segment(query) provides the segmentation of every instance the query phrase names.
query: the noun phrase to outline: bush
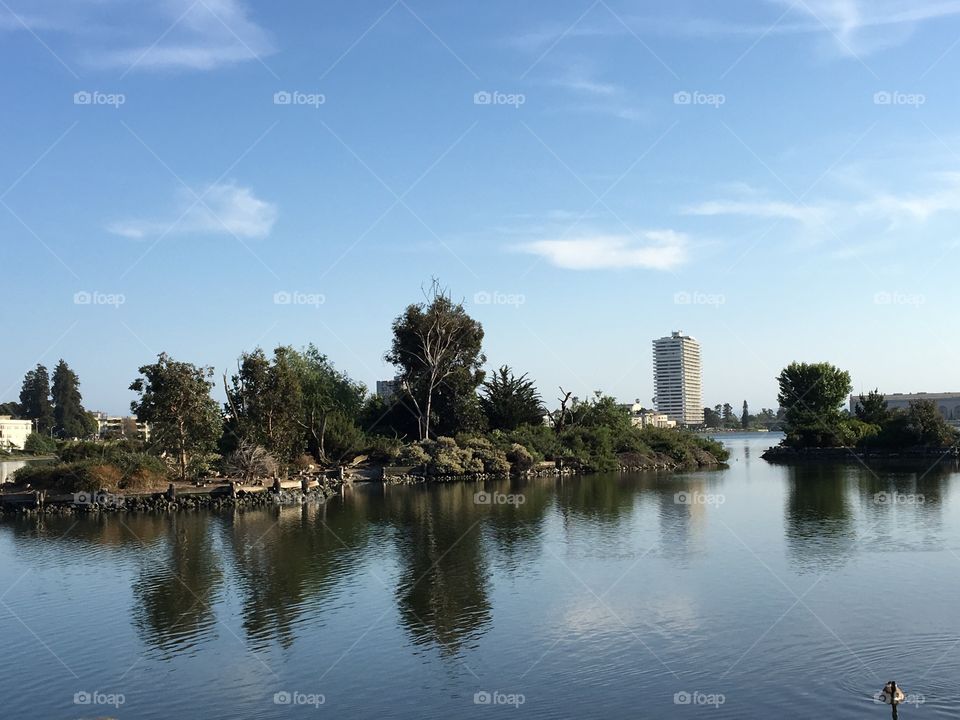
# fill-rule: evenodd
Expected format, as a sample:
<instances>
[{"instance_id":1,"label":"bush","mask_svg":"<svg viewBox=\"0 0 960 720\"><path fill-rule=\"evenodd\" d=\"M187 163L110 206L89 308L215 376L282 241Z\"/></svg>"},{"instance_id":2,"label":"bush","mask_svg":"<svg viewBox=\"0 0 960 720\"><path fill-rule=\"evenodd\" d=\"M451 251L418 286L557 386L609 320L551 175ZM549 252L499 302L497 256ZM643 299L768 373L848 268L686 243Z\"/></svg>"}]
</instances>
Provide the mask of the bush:
<instances>
[{"instance_id":1,"label":"bush","mask_svg":"<svg viewBox=\"0 0 960 720\"><path fill-rule=\"evenodd\" d=\"M278 470L278 464L276 460L265 448L248 441L242 441L237 449L231 453L224 462L224 468L227 474L239 477L245 482L249 482L259 478L264 478L275 476Z\"/></svg>"},{"instance_id":2,"label":"bush","mask_svg":"<svg viewBox=\"0 0 960 720\"><path fill-rule=\"evenodd\" d=\"M516 473L524 473L532 469L535 463L533 455L522 445L518 443L513 443L510 449L506 454L506 458L510 465L511 472Z\"/></svg>"},{"instance_id":3,"label":"bush","mask_svg":"<svg viewBox=\"0 0 960 720\"><path fill-rule=\"evenodd\" d=\"M374 461L392 464L397 464L402 451L404 447L403 443L398 439L380 435L368 435L364 443L364 453Z\"/></svg>"},{"instance_id":4,"label":"bush","mask_svg":"<svg viewBox=\"0 0 960 720\"><path fill-rule=\"evenodd\" d=\"M55 453L57 449L56 441L51 438L41 434L34 432L29 434L24 444L24 451L37 455L43 455Z\"/></svg>"},{"instance_id":5,"label":"bush","mask_svg":"<svg viewBox=\"0 0 960 720\"><path fill-rule=\"evenodd\" d=\"M401 447L396 458L398 464L405 466L416 466L418 467L427 465L430 460L430 456L421 444L412 444Z\"/></svg>"}]
</instances>

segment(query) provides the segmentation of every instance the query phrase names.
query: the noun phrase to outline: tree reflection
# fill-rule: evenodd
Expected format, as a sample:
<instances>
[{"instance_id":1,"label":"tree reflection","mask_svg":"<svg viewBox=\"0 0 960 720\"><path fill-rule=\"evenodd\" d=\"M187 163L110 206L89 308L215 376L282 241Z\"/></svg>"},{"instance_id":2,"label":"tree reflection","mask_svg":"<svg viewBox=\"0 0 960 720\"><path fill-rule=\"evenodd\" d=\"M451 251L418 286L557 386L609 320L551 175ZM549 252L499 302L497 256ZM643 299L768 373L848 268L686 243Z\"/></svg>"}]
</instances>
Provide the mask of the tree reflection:
<instances>
[{"instance_id":1,"label":"tree reflection","mask_svg":"<svg viewBox=\"0 0 960 720\"><path fill-rule=\"evenodd\" d=\"M846 560L855 540L855 532L850 499L850 482L858 470L847 466L810 464L788 467L788 492L786 506L785 531L789 556L801 571L821 571L841 566Z\"/></svg>"},{"instance_id":2,"label":"tree reflection","mask_svg":"<svg viewBox=\"0 0 960 720\"><path fill-rule=\"evenodd\" d=\"M411 488L388 494L386 499L399 532L396 543L401 569L396 593L402 622L417 643L437 642L446 653L456 653L467 639L478 636L488 628L491 620L491 606L487 595L488 569L483 548L481 526L490 507L474 503L475 485L457 483L440 488Z\"/></svg>"},{"instance_id":3,"label":"tree reflection","mask_svg":"<svg viewBox=\"0 0 960 720\"><path fill-rule=\"evenodd\" d=\"M211 520L208 515L197 513L174 513L163 517L167 526L166 540L158 546L143 548L145 571L132 587L135 600L134 621L143 634L146 643L164 651L172 651L206 634L215 621L212 605L222 577L219 559L214 551L209 529Z\"/></svg>"}]
</instances>

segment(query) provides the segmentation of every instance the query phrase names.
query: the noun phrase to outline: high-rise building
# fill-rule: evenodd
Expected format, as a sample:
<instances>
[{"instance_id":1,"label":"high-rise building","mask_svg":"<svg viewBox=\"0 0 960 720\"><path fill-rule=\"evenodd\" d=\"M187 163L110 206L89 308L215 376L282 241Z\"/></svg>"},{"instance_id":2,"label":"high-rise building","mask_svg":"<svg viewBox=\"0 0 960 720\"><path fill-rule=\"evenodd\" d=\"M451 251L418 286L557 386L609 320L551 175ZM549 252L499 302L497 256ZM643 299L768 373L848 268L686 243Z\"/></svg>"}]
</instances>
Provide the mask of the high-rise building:
<instances>
[{"instance_id":1,"label":"high-rise building","mask_svg":"<svg viewBox=\"0 0 960 720\"><path fill-rule=\"evenodd\" d=\"M702 371L700 345L695 339L675 330L671 335L653 341L654 393L654 402L657 410L665 414L679 425L702 425L704 421L702 398Z\"/></svg>"}]
</instances>

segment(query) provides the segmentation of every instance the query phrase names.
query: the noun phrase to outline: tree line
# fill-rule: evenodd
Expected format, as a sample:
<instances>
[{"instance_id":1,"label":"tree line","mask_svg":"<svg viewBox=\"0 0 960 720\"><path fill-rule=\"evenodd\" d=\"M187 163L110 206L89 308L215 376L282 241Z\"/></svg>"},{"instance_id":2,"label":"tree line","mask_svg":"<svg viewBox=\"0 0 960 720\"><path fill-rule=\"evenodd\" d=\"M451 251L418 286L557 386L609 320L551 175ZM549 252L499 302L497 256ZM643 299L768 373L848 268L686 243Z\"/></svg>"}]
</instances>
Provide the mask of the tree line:
<instances>
[{"instance_id":1,"label":"tree line","mask_svg":"<svg viewBox=\"0 0 960 720\"><path fill-rule=\"evenodd\" d=\"M911 401L906 409L890 409L884 395L875 390L859 396L853 412L844 407L852 389L850 374L829 363L794 363L783 369L778 378L779 391L778 399L784 411L785 444L796 448L855 447L866 449L899 450L915 448L949 448L955 446L960 439L957 429L948 423L934 402L927 400Z\"/></svg>"},{"instance_id":2,"label":"tree line","mask_svg":"<svg viewBox=\"0 0 960 720\"><path fill-rule=\"evenodd\" d=\"M583 402L561 389L560 409L549 414L533 380L504 364L488 376L484 370L483 327L435 280L423 290L423 300L409 305L392 323L392 341L384 357L396 370L395 392L389 397L367 395L367 388L336 367L317 347L279 346L269 353L259 348L240 354L235 370L217 377L213 367L191 364L161 353L154 362L141 366L130 387L136 396L130 411L150 427L149 452L162 456L173 474L181 478L201 476L216 469L263 474L315 463L325 466L366 457L386 462L429 466L438 476L471 472L497 472L526 467L539 460L563 457L596 469L614 469L618 453L668 452L679 458L693 459L695 448L724 459L723 447L679 430L666 433L632 427L628 412L602 392ZM222 382L227 401L221 405L211 395L218 380ZM64 430L60 437L84 437L84 432ZM31 418L38 412L30 405Z\"/></svg>"}]
</instances>

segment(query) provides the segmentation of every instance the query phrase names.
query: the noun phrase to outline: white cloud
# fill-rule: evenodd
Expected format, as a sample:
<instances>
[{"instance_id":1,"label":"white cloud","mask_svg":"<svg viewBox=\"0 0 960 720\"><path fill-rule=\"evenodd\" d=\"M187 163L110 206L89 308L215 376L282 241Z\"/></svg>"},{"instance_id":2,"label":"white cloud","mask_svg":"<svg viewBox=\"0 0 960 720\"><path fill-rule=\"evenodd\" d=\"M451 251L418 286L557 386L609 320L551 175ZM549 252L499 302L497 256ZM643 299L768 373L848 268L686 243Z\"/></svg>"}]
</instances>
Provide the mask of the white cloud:
<instances>
[{"instance_id":1,"label":"white cloud","mask_svg":"<svg viewBox=\"0 0 960 720\"><path fill-rule=\"evenodd\" d=\"M8 0L9 9L0 10L0 30L45 30L48 37L57 35L70 45L63 57L71 58L71 53L88 66L124 70L207 70L264 57L275 52L270 35L253 20L243 0L167 0L155 3L135 4L110 0L76 0L68 5L50 0Z\"/></svg>"},{"instance_id":2,"label":"white cloud","mask_svg":"<svg viewBox=\"0 0 960 720\"><path fill-rule=\"evenodd\" d=\"M596 235L584 236L574 239L545 239L522 244L514 249L542 257L557 267L574 270L585 270L635 268L669 270L686 262L688 239L686 235L672 230L649 230L642 233L642 241L626 235Z\"/></svg>"},{"instance_id":3,"label":"white cloud","mask_svg":"<svg viewBox=\"0 0 960 720\"><path fill-rule=\"evenodd\" d=\"M277 209L275 205L256 197L250 189L228 183L208 186L192 192L184 191L179 196L179 209L169 221L137 219L118 221L107 226L108 231L116 235L132 239L142 239L163 234L230 235L242 238L260 239L269 235L277 217ZM203 198L199 203L197 197Z\"/></svg>"},{"instance_id":4,"label":"white cloud","mask_svg":"<svg viewBox=\"0 0 960 720\"><path fill-rule=\"evenodd\" d=\"M714 200L686 207L682 210L684 214L703 216L736 215L765 218L787 219L805 223L820 223L827 219L829 213L822 207L809 206L804 204L775 201Z\"/></svg>"}]
</instances>

